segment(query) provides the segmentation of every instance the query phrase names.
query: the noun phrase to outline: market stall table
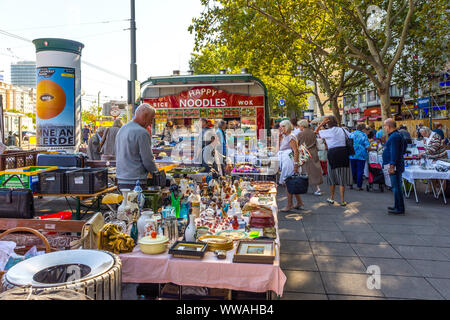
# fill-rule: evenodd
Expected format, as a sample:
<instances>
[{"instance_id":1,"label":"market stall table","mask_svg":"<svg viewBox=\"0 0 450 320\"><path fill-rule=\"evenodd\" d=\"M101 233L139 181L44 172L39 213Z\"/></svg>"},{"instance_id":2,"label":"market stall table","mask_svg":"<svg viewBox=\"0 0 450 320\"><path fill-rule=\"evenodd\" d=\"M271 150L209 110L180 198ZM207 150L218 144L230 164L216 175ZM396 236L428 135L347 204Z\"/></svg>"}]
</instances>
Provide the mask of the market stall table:
<instances>
[{"instance_id":1,"label":"market stall table","mask_svg":"<svg viewBox=\"0 0 450 320\"><path fill-rule=\"evenodd\" d=\"M281 297L286 280L286 277L280 267L280 243L278 233L277 208L276 203L272 203L272 207L277 235L275 242L275 259L273 264L239 263L233 263L233 257L236 250L236 246L231 250L227 251L226 259L220 260L215 257L213 252L207 252L202 260L177 258L167 253L155 255L148 255L141 252L138 245L131 253L119 254L122 261L122 283L172 283L182 286L197 286L255 292L266 292L269 299L271 290ZM275 194L272 189L271 193L275 202Z\"/></svg>"},{"instance_id":2,"label":"market stall table","mask_svg":"<svg viewBox=\"0 0 450 320\"><path fill-rule=\"evenodd\" d=\"M416 189L416 185L415 180L429 180L433 179L439 181L439 187L437 191L435 189L433 183L431 183L431 188L434 196L437 200L442 192L442 194L444 203L447 203L444 190L444 184L445 180L450 180L450 171L446 172L439 172L435 169L427 170L423 169L419 166L408 166L403 173L402 177L403 181L403 186L407 199L410 195L413 188L417 204L419 202ZM405 185L405 180L411 183L408 189Z\"/></svg>"},{"instance_id":3,"label":"market stall table","mask_svg":"<svg viewBox=\"0 0 450 320\"><path fill-rule=\"evenodd\" d=\"M99 209L100 203L100 197L106 194L114 191L117 190L117 186L111 186L101 191L91 194L34 194L34 197L65 197L67 201L67 197L71 197L75 199L76 200L76 204L75 219L80 221L81 217L81 201L87 199L92 198L96 199L97 206Z\"/></svg>"}]
</instances>

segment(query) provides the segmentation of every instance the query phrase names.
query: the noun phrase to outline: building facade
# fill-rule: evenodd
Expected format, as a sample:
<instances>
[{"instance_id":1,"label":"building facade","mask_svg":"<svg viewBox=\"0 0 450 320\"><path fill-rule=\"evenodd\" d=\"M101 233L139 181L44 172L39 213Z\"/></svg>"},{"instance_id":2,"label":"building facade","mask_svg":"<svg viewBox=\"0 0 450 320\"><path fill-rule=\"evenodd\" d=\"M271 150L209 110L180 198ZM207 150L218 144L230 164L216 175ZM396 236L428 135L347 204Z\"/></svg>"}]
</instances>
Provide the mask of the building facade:
<instances>
[{"instance_id":1,"label":"building facade","mask_svg":"<svg viewBox=\"0 0 450 320\"><path fill-rule=\"evenodd\" d=\"M19 61L19 62L11 64L11 82L13 85L26 87L31 88L36 88L36 62L32 61Z\"/></svg>"},{"instance_id":2,"label":"building facade","mask_svg":"<svg viewBox=\"0 0 450 320\"><path fill-rule=\"evenodd\" d=\"M448 111L450 100L450 95L448 91L450 84L447 73L442 73L429 78L427 87L422 88L414 92L408 87L402 87L395 84L391 85L390 89L391 115L397 120L409 120L426 119L430 118L430 112L433 119L446 119L449 115ZM352 94L346 95L343 102L344 108L343 121L347 126L354 127L360 122L369 123L381 119L381 103L378 95L376 89L373 88Z\"/></svg>"}]
</instances>

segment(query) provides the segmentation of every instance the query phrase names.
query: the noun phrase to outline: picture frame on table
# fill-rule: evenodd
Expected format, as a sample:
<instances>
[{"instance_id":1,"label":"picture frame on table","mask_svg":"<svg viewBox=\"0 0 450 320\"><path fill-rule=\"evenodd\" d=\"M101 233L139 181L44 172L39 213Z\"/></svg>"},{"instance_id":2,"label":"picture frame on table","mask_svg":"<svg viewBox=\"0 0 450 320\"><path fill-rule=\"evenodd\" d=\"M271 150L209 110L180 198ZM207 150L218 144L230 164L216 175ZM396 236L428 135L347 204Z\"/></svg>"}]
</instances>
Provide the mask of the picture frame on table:
<instances>
[{"instance_id":1,"label":"picture frame on table","mask_svg":"<svg viewBox=\"0 0 450 320\"><path fill-rule=\"evenodd\" d=\"M275 257L275 241L259 240L239 240L235 253L233 257L233 262L240 263L245 263L268 264L273 264Z\"/></svg>"},{"instance_id":2,"label":"picture frame on table","mask_svg":"<svg viewBox=\"0 0 450 320\"><path fill-rule=\"evenodd\" d=\"M207 249L207 243L196 242L178 241L173 244L173 245L169 250L169 254L172 254L176 258L202 259Z\"/></svg>"}]
</instances>

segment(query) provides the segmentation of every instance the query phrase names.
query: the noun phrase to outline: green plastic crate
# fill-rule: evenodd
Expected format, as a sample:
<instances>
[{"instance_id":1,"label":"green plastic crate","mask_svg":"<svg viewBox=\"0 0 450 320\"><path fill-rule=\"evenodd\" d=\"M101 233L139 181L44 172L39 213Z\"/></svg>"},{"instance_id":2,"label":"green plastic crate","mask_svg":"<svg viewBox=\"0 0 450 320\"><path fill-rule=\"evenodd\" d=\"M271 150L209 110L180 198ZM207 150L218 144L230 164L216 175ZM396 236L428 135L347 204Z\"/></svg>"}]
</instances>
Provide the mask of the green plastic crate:
<instances>
[{"instance_id":1,"label":"green plastic crate","mask_svg":"<svg viewBox=\"0 0 450 320\"><path fill-rule=\"evenodd\" d=\"M26 188L30 189L35 193L39 191L39 182L38 173L58 169L58 166L31 166L29 167L25 167L13 169L6 170L0 172L0 186L4 188Z\"/></svg>"}]
</instances>

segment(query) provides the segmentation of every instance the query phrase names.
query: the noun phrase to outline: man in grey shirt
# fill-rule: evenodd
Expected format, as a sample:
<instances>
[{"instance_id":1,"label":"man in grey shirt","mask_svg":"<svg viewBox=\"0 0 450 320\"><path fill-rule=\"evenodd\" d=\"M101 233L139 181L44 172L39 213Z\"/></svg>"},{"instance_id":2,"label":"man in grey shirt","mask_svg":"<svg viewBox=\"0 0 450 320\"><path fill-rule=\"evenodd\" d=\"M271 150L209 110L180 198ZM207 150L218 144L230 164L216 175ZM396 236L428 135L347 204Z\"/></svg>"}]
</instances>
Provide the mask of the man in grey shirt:
<instances>
[{"instance_id":1,"label":"man in grey shirt","mask_svg":"<svg viewBox=\"0 0 450 320\"><path fill-rule=\"evenodd\" d=\"M133 189L138 179L141 185L147 185L147 177L148 173L153 173L159 171L154 161L154 157L152 151L151 138L149 133L146 129L152 122L157 111L145 102L137 108L134 119L122 127L117 134L115 143L116 153L116 176L118 181L119 189Z\"/></svg>"}]
</instances>

